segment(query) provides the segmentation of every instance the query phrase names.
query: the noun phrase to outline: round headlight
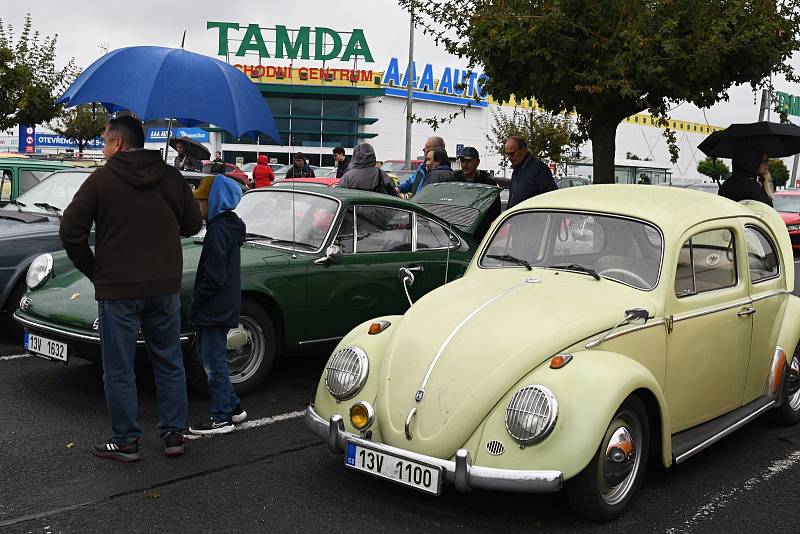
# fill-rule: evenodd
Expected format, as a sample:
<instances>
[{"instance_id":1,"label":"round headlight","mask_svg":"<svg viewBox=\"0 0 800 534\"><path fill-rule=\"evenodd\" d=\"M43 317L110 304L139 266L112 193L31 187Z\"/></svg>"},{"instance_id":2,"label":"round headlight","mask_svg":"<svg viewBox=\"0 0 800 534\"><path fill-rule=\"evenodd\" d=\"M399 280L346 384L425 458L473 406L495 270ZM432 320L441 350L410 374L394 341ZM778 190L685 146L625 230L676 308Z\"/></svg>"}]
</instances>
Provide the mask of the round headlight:
<instances>
[{"instance_id":1,"label":"round headlight","mask_svg":"<svg viewBox=\"0 0 800 534\"><path fill-rule=\"evenodd\" d=\"M537 443L546 437L552 430L556 422L558 409L557 401L553 392L544 386L538 385L530 385L522 388L516 392L507 406L505 422L508 434L521 445L527 445Z\"/></svg>"},{"instance_id":2,"label":"round headlight","mask_svg":"<svg viewBox=\"0 0 800 534\"><path fill-rule=\"evenodd\" d=\"M49 254L42 254L35 258L27 271L26 282L30 289L35 289L41 286L48 278L51 274L53 269L53 257Z\"/></svg>"},{"instance_id":3,"label":"round headlight","mask_svg":"<svg viewBox=\"0 0 800 534\"><path fill-rule=\"evenodd\" d=\"M326 387L330 394L338 400L346 400L352 398L361 388L365 382L368 374L368 359L366 353L358 347L346 347L332 354L326 366L326 376L325 381Z\"/></svg>"}]
</instances>

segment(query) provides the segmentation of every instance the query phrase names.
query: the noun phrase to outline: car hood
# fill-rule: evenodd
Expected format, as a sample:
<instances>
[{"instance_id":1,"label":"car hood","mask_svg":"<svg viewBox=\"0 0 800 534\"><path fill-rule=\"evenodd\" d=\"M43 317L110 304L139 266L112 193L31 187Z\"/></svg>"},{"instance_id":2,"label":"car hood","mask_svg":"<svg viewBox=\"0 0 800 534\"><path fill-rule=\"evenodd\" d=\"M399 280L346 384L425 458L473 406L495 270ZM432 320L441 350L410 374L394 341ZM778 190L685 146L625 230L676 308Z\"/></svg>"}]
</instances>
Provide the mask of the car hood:
<instances>
[{"instance_id":1,"label":"car hood","mask_svg":"<svg viewBox=\"0 0 800 534\"><path fill-rule=\"evenodd\" d=\"M642 306L655 313L655 305L649 294L606 279L598 281L586 275L537 269L530 272L523 270L499 269L495 272L482 271L445 285L416 302L395 327L381 371L381 389L375 404L383 440L388 444L443 458L451 458L510 388L540 364L571 345L610 328L622 319L626 309ZM410 443L405 436L405 422L412 408L417 409L410 428L413 438ZM421 403L414 398L429 373Z\"/></svg>"},{"instance_id":2,"label":"car hood","mask_svg":"<svg viewBox=\"0 0 800 534\"><path fill-rule=\"evenodd\" d=\"M778 212L785 224L795 224L800 223L800 214L793 212Z\"/></svg>"},{"instance_id":3,"label":"car hood","mask_svg":"<svg viewBox=\"0 0 800 534\"><path fill-rule=\"evenodd\" d=\"M25 212L21 213L4 210L2 216L0 216L0 240L7 238L13 238L23 236L27 237L32 235L44 233L58 233L59 221L56 217L51 218L45 215Z\"/></svg>"}]
</instances>

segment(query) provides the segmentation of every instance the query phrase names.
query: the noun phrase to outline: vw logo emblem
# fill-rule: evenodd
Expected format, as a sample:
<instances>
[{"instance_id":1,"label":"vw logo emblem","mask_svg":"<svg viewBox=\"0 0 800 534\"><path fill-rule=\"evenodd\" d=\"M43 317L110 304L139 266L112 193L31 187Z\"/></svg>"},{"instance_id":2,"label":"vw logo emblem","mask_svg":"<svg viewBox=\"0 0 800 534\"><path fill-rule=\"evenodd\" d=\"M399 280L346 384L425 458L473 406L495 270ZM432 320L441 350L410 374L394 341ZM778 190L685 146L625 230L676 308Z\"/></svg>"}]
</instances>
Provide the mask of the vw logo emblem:
<instances>
[{"instance_id":1,"label":"vw logo emblem","mask_svg":"<svg viewBox=\"0 0 800 534\"><path fill-rule=\"evenodd\" d=\"M421 389L416 392L415 399L418 403L422 401L424 397L424 390Z\"/></svg>"}]
</instances>

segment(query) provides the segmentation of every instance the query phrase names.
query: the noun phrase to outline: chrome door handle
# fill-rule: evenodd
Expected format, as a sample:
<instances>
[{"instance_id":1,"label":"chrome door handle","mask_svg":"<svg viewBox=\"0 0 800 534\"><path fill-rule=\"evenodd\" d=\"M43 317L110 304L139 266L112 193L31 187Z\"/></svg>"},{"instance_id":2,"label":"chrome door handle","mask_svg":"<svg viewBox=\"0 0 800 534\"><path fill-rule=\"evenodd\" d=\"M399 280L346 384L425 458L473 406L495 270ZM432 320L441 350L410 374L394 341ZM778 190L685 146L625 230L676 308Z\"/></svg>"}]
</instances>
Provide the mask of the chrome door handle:
<instances>
[{"instance_id":1,"label":"chrome door handle","mask_svg":"<svg viewBox=\"0 0 800 534\"><path fill-rule=\"evenodd\" d=\"M752 307L749 306L744 309L738 312L736 316L743 317L748 316L753 314L756 313L756 309Z\"/></svg>"},{"instance_id":2,"label":"chrome door handle","mask_svg":"<svg viewBox=\"0 0 800 534\"><path fill-rule=\"evenodd\" d=\"M424 266L422 265L414 265L412 266L405 267L410 271L415 272L424 272Z\"/></svg>"}]
</instances>

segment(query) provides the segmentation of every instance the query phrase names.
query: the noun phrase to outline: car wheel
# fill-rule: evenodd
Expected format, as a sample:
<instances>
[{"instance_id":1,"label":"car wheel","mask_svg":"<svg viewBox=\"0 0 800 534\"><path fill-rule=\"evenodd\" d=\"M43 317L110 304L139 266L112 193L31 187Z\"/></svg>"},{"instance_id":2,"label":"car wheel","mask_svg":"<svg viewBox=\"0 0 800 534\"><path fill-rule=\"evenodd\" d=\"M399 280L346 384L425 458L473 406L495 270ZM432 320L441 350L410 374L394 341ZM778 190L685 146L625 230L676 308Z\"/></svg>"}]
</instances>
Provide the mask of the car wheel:
<instances>
[{"instance_id":1,"label":"car wheel","mask_svg":"<svg viewBox=\"0 0 800 534\"><path fill-rule=\"evenodd\" d=\"M21 343L23 335L24 329L21 324L13 319L13 314L19 306L20 301L27 289L27 287L24 276L14 287L11 292L6 303L6 322L8 331L12 339L17 343Z\"/></svg>"},{"instance_id":2,"label":"car wheel","mask_svg":"<svg viewBox=\"0 0 800 534\"><path fill-rule=\"evenodd\" d=\"M779 423L787 426L797 424L800 420L800 345L798 345L793 355L789 368L785 373L781 392L782 404L777 410L777 418Z\"/></svg>"},{"instance_id":3,"label":"car wheel","mask_svg":"<svg viewBox=\"0 0 800 534\"><path fill-rule=\"evenodd\" d=\"M571 508L580 516L597 521L608 521L621 515L632 499L643 479L646 467L649 450L649 425L645 407L637 397L631 395L620 407L606 430L597 452L590 463L576 476L565 483L565 491Z\"/></svg>"}]
</instances>

